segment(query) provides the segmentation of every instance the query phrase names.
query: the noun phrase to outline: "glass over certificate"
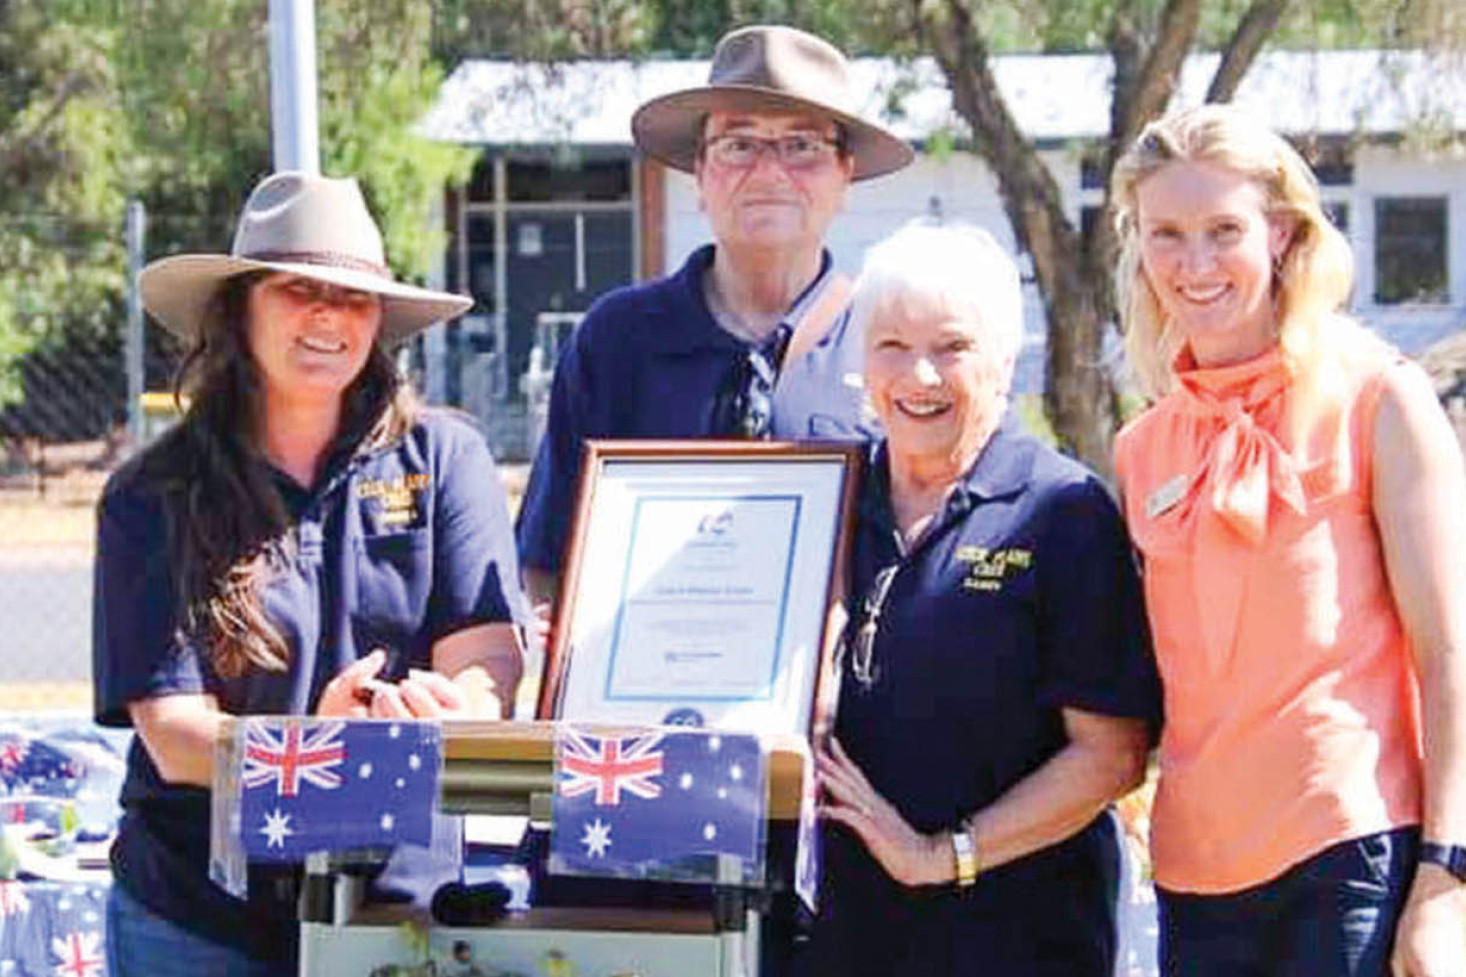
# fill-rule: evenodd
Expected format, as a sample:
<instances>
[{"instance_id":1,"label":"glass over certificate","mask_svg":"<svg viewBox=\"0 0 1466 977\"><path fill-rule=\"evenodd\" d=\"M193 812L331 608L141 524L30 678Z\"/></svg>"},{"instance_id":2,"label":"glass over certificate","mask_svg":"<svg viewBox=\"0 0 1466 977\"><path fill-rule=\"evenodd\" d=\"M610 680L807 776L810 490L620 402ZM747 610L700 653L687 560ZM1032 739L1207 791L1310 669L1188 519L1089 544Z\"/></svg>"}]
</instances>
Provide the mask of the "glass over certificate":
<instances>
[{"instance_id":1,"label":"glass over certificate","mask_svg":"<svg viewBox=\"0 0 1466 977\"><path fill-rule=\"evenodd\" d=\"M652 446L645 442L593 443L565 583L567 590L547 671L541 715L573 719L806 733L830 644L830 611L837 599L858 457L858 448L711 442Z\"/></svg>"}]
</instances>

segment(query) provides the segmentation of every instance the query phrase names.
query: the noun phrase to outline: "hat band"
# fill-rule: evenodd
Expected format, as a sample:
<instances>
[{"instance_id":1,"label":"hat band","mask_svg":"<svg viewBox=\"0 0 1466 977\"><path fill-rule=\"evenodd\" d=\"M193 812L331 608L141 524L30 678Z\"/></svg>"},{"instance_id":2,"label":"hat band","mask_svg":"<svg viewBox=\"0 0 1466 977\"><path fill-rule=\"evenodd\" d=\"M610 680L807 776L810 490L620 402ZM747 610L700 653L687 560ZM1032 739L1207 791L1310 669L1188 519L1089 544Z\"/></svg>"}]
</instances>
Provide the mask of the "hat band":
<instances>
[{"instance_id":1,"label":"hat band","mask_svg":"<svg viewBox=\"0 0 1466 977\"><path fill-rule=\"evenodd\" d=\"M259 251L241 255L245 259L266 262L309 264L337 267L369 273L387 279L392 277L390 270L385 266L372 261L343 253L326 251Z\"/></svg>"}]
</instances>

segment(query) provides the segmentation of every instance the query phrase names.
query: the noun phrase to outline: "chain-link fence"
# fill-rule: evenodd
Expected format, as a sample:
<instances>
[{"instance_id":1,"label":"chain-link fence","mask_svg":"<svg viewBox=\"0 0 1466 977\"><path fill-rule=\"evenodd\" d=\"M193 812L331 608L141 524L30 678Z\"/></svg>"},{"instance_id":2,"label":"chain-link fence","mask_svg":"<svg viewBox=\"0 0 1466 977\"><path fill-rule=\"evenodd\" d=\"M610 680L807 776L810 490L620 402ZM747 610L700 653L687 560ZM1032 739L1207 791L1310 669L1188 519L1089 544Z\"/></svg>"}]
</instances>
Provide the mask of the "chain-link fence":
<instances>
[{"instance_id":1,"label":"chain-link fence","mask_svg":"<svg viewBox=\"0 0 1466 977\"><path fill-rule=\"evenodd\" d=\"M104 229L51 216L46 224L54 254L50 283L17 295L0 317L0 709L83 708L90 700L90 612L95 503L107 474L130 450L125 358L125 250L113 246L99 254L95 243L100 234L123 240L123 226ZM149 327L143 349L143 374L148 389L164 389L178 352L168 338ZM93 285L84 306L67 293L67 282L85 276ZM34 215L0 215L11 227ZM94 283L104 276L115 285L98 290Z\"/></svg>"}]
</instances>

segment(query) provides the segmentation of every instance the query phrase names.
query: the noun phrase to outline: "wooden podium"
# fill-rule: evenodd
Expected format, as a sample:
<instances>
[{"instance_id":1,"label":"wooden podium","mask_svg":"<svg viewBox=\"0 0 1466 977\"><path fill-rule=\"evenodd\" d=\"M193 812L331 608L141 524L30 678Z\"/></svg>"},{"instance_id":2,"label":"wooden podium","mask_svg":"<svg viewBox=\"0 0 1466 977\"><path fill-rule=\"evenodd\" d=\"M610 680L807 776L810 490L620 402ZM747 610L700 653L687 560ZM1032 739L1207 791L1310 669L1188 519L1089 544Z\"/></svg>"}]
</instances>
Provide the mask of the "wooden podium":
<instances>
[{"instance_id":1,"label":"wooden podium","mask_svg":"<svg viewBox=\"0 0 1466 977\"><path fill-rule=\"evenodd\" d=\"M528 816L532 825L550 825L555 784L555 718L609 725L763 731L767 791L763 886L752 890L740 858L717 855L697 908L664 908L657 898L626 906L564 904L552 890L536 907L480 927L429 927L430 949L437 960L462 943L460 958L420 971L398 932L405 914L378 907L358 910L349 879L320 865L308 877L302 928L302 973L315 977L387 977L392 963L404 974L558 977L754 977L758 971L761 909L791 894L809 742L827 731L838 692L834 652L844 628L844 581L864 449L854 444L744 441L587 441L559 608L539 690L538 722L445 722L439 808L447 814Z\"/></svg>"}]
</instances>

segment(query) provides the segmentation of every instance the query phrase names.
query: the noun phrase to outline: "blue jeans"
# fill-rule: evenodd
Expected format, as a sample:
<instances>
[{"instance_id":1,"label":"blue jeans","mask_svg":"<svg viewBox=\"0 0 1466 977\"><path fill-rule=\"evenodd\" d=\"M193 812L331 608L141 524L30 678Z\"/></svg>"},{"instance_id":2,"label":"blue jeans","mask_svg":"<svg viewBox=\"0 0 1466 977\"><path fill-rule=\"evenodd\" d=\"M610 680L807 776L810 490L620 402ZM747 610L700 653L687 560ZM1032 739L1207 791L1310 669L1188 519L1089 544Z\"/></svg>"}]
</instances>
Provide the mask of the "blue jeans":
<instances>
[{"instance_id":1,"label":"blue jeans","mask_svg":"<svg viewBox=\"0 0 1466 977\"><path fill-rule=\"evenodd\" d=\"M1414 876L1418 846L1418 829L1411 827L1375 834L1334 845L1294 867L1272 881L1239 892L1220 895L1193 895L1157 890L1160 927L1160 970L1169 977L1388 977L1395 927Z\"/></svg>"},{"instance_id":2,"label":"blue jeans","mask_svg":"<svg viewBox=\"0 0 1466 977\"><path fill-rule=\"evenodd\" d=\"M153 912L115 883L110 890L107 903L106 954L111 977L254 977L293 977L297 970L293 964L257 961L237 949L218 943L172 922Z\"/></svg>"}]
</instances>

